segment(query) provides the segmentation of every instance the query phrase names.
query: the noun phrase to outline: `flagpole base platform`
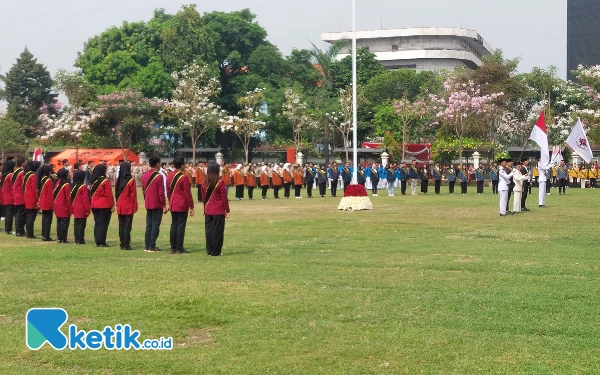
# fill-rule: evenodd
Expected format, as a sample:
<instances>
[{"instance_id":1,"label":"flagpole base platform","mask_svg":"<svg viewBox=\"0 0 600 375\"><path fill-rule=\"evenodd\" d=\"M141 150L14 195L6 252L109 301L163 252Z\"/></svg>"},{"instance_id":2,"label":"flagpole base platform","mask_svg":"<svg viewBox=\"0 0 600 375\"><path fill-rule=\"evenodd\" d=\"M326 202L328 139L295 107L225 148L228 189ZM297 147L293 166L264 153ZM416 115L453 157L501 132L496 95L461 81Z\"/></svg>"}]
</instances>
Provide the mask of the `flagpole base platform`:
<instances>
[{"instance_id":1,"label":"flagpole base platform","mask_svg":"<svg viewBox=\"0 0 600 375\"><path fill-rule=\"evenodd\" d=\"M360 185L349 185L346 189L344 196L341 201L338 207L339 210L348 211L353 211L372 210L373 206L364 186Z\"/></svg>"}]
</instances>

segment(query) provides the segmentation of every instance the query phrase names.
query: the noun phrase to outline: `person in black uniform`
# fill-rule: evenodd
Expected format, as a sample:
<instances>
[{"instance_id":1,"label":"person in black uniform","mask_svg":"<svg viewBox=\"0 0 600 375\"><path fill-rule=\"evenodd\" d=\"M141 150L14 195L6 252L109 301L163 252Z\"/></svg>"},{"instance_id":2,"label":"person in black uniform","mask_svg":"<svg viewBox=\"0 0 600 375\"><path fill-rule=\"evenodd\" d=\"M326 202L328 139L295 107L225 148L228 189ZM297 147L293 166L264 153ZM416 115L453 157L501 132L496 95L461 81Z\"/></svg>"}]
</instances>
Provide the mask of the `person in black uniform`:
<instances>
[{"instance_id":1,"label":"person in black uniform","mask_svg":"<svg viewBox=\"0 0 600 375\"><path fill-rule=\"evenodd\" d=\"M429 177L427 167L428 166L424 165L420 168L419 175L421 182L421 193L425 195L428 193L428 181Z\"/></svg>"},{"instance_id":2,"label":"person in black uniform","mask_svg":"<svg viewBox=\"0 0 600 375\"><path fill-rule=\"evenodd\" d=\"M438 195L440 194L441 183L442 177L442 170L440 166L440 163L436 163L433 169L433 175L435 190L435 194Z\"/></svg>"},{"instance_id":3,"label":"person in black uniform","mask_svg":"<svg viewBox=\"0 0 600 375\"><path fill-rule=\"evenodd\" d=\"M359 167L357 175L357 180L358 184L363 186L364 187L366 183L366 179L364 170L362 165L359 165Z\"/></svg>"},{"instance_id":4,"label":"person in black uniform","mask_svg":"<svg viewBox=\"0 0 600 375\"><path fill-rule=\"evenodd\" d=\"M372 186L372 196L378 196L377 191L378 186L380 179L379 173L377 167L377 163L373 163L371 167L370 177Z\"/></svg>"},{"instance_id":5,"label":"person in black uniform","mask_svg":"<svg viewBox=\"0 0 600 375\"><path fill-rule=\"evenodd\" d=\"M334 161L329 169L329 176L331 179L331 193L333 197L336 197L338 183L339 179L339 175L337 165L338 164Z\"/></svg>"},{"instance_id":6,"label":"person in black uniform","mask_svg":"<svg viewBox=\"0 0 600 375\"><path fill-rule=\"evenodd\" d=\"M351 184L352 178L352 173L350 170L350 164L348 161L342 171L342 180L344 184L344 188L343 186L344 191L346 190L347 186L349 186Z\"/></svg>"},{"instance_id":7,"label":"person in black uniform","mask_svg":"<svg viewBox=\"0 0 600 375\"><path fill-rule=\"evenodd\" d=\"M323 165L321 165L317 167L317 172L316 176L317 180L317 184L319 188L319 194L321 197L325 197L326 192L327 178L327 171L325 170Z\"/></svg>"},{"instance_id":8,"label":"person in black uniform","mask_svg":"<svg viewBox=\"0 0 600 375\"><path fill-rule=\"evenodd\" d=\"M521 211L529 211L529 210L526 206L526 200L528 196L528 194L531 188L531 182L529 178L523 181L523 187L521 201ZM529 168L529 161L526 159L522 159L520 169L521 174L525 176L529 176L530 169Z\"/></svg>"},{"instance_id":9,"label":"person in black uniform","mask_svg":"<svg viewBox=\"0 0 600 375\"><path fill-rule=\"evenodd\" d=\"M306 168L304 183L305 182L307 188L307 192L308 198L313 198L312 193L313 183L314 185L315 179L315 173L313 169L313 164L309 162Z\"/></svg>"}]
</instances>

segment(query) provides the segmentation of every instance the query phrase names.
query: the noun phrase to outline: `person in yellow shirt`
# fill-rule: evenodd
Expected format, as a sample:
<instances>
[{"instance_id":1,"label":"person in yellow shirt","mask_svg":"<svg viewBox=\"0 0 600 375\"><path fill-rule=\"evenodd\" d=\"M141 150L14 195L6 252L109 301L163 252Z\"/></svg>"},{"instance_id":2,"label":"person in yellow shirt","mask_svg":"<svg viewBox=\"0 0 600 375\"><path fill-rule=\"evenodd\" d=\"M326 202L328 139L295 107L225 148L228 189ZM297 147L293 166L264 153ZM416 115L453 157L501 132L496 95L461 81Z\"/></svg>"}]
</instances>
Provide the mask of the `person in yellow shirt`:
<instances>
[{"instance_id":1,"label":"person in yellow shirt","mask_svg":"<svg viewBox=\"0 0 600 375\"><path fill-rule=\"evenodd\" d=\"M532 175L534 179L534 185L535 187L539 187L538 178L539 180L539 171L537 165L535 165L532 170Z\"/></svg>"},{"instance_id":2,"label":"person in yellow shirt","mask_svg":"<svg viewBox=\"0 0 600 375\"><path fill-rule=\"evenodd\" d=\"M580 167L578 175L580 182L580 187L583 189L587 188L586 187L586 183L588 175L588 173L587 169L583 163Z\"/></svg>"},{"instance_id":3,"label":"person in yellow shirt","mask_svg":"<svg viewBox=\"0 0 600 375\"><path fill-rule=\"evenodd\" d=\"M552 177L551 181L552 181L551 185L554 189L555 188L558 186L557 173L557 167L556 163L554 163L551 171Z\"/></svg>"},{"instance_id":4,"label":"person in yellow shirt","mask_svg":"<svg viewBox=\"0 0 600 375\"><path fill-rule=\"evenodd\" d=\"M598 176L598 170L596 167L596 165L590 165L590 166L588 170L588 177L590 181L590 185L589 183L591 189L594 189L596 185L596 181Z\"/></svg>"}]
</instances>

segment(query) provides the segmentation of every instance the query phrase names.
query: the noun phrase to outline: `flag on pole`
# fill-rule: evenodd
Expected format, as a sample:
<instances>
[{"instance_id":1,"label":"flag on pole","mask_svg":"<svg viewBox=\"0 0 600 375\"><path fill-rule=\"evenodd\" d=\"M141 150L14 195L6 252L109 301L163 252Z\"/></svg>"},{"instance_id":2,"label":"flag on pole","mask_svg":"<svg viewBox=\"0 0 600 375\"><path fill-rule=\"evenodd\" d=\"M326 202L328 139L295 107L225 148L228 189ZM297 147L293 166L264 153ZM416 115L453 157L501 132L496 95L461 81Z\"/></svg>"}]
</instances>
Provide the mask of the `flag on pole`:
<instances>
[{"instance_id":1,"label":"flag on pole","mask_svg":"<svg viewBox=\"0 0 600 375\"><path fill-rule=\"evenodd\" d=\"M42 153L42 150L39 148L35 148L33 154L32 160L34 161L38 161L43 163L44 161Z\"/></svg>"},{"instance_id":2,"label":"flag on pole","mask_svg":"<svg viewBox=\"0 0 600 375\"><path fill-rule=\"evenodd\" d=\"M580 119L578 119L577 123L574 127L566 142L573 150L577 154L587 163L590 163L593 157L593 154L586 134Z\"/></svg>"},{"instance_id":3,"label":"flag on pole","mask_svg":"<svg viewBox=\"0 0 600 375\"><path fill-rule=\"evenodd\" d=\"M541 150L540 165L549 165L549 151L547 131L546 127L545 120L544 112L542 111L538 120L535 125L529 138L531 140L537 143Z\"/></svg>"}]
</instances>

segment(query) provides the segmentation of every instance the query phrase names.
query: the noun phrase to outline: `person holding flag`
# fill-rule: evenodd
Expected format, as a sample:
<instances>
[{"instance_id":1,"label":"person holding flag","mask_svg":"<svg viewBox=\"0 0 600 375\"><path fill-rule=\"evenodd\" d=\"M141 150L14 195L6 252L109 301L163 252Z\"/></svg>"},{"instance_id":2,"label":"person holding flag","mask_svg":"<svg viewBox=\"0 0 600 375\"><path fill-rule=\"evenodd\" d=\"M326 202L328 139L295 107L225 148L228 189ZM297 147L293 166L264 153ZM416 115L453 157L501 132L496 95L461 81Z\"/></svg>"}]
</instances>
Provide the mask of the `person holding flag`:
<instances>
[{"instance_id":1,"label":"person holding flag","mask_svg":"<svg viewBox=\"0 0 600 375\"><path fill-rule=\"evenodd\" d=\"M538 199L539 207L545 207L546 192L547 174L548 169L550 166L550 153L548 143L548 139L544 112L542 111L530 135L529 139L537 143L541 150L541 156L538 162L539 182L539 192Z\"/></svg>"}]
</instances>

